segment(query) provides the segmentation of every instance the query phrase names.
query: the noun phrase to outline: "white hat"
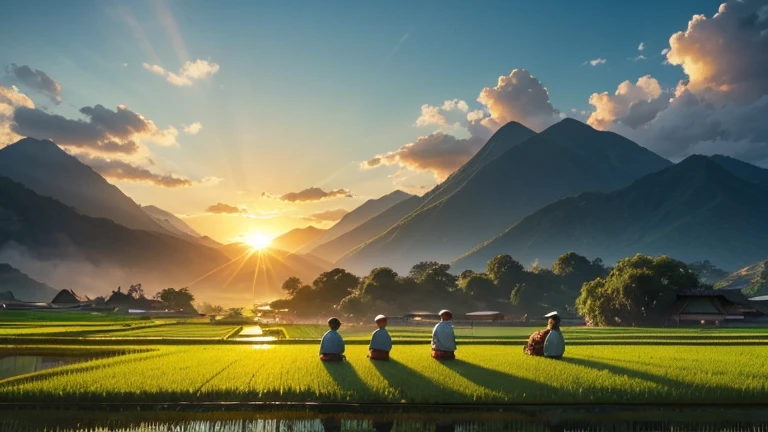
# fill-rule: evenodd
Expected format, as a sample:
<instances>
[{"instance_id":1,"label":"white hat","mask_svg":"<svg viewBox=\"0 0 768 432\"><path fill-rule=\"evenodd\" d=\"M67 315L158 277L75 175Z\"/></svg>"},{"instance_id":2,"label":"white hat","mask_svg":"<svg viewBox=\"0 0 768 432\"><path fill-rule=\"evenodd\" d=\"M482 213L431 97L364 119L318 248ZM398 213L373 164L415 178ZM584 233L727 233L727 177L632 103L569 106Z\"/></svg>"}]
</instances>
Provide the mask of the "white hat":
<instances>
[{"instance_id":1,"label":"white hat","mask_svg":"<svg viewBox=\"0 0 768 432\"><path fill-rule=\"evenodd\" d=\"M450 310L444 309L440 311L438 315L442 316L442 315L447 313L448 314L452 315L452 312Z\"/></svg>"},{"instance_id":2,"label":"white hat","mask_svg":"<svg viewBox=\"0 0 768 432\"><path fill-rule=\"evenodd\" d=\"M553 311L545 315L543 316L547 318L554 317L555 317L559 315L557 311Z\"/></svg>"},{"instance_id":3,"label":"white hat","mask_svg":"<svg viewBox=\"0 0 768 432\"><path fill-rule=\"evenodd\" d=\"M383 319L387 319L386 315L380 314L375 317L374 322L378 322L378 321Z\"/></svg>"}]
</instances>

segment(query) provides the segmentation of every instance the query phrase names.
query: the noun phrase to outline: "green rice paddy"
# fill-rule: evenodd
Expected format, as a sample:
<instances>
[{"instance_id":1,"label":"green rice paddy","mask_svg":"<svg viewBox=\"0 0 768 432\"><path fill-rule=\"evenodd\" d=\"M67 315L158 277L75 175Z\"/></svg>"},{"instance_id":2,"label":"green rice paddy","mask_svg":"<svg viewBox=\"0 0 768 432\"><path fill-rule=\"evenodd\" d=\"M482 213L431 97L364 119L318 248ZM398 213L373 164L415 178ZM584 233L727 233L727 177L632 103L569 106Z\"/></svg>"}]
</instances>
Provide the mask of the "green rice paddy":
<instances>
[{"instance_id":1,"label":"green rice paddy","mask_svg":"<svg viewBox=\"0 0 768 432\"><path fill-rule=\"evenodd\" d=\"M71 321L43 324L21 320L0 323L0 357L21 356L79 356L85 361L0 380L0 402L24 403L77 402L281 402L478 403L647 404L651 403L720 404L768 404L768 328L630 328L564 328L567 343L566 356L560 361L523 355L522 345L535 327L456 327L458 348L456 361L441 362L430 358L430 327L390 327L395 344L390 362L374 362L366 358L371 326L343 326L341 332L347 342L347 362L326 364L318 360L318 339L327 329L321 325L276 325L287 339L263 343L247 343L236 340L240 326L212 324L197 320L183 322L157 321Z\"/></svg>"}]
</instances>

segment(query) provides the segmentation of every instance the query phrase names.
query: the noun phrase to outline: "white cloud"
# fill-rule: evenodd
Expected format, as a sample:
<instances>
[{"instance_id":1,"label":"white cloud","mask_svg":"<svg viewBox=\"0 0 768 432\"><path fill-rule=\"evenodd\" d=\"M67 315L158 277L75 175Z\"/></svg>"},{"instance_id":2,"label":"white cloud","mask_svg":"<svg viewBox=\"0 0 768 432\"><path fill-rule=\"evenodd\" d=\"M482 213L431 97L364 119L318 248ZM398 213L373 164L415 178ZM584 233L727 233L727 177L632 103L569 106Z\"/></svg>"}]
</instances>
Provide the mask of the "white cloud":
<instances>
[{"instance_id":1,"label":"white cloud","mask_svg":"<svg viewBox=\"0 0 768 432\"><path fill-rule=\"evenodd\" d=\"M643 51L645 49L645 45L644 42L640 42L640 44L639 44L637 49L639 50L637 51Z\"/></svg>"},{"instance_id":2,"label":"white cloud","mask_svg":"<svg viewBox=\"0 0 768 432\"><path fill-rule=\"evenodd\" d=\"M633 84L629 81L625 81L619 85L615 93L611 95L607 92L595 93L590 96L589 102L596 108L587 121L591 126L600 129L608 129L612 123L621 122L631 127L636 127L653 119L658 111L667 107L663 102L669 100L670 95L663 96L663 92L658 81L650 75L646 75ZM659 100L663 103L653 103Z\"/></svg>"},{"instance_id":3,"label":"white cloud","mask_svg":"<svg viewBox=\"0 0 768 432\"><path fill-rule=\"evenodd\" d=\"M597 108L589 120L592 126L617 132L670 159L677 160L694 153L721 153L768 166L768 87L768 19L761 18L763 11L768 11L766 1L730 1L722 4L712 19L696 14L689 22L686 30L675 33L670 39L670 47L661 52L666 56L668 64L681 66L688 78L679 84L674 92L661 90L656 80L648 76L641 78L646 83L633 85L627 81L621 84L613 97L607 93L593 94L589 101Z\"/></svg>"},{"instance_id":4,"label":"white cloud","mask_svg":"<svg viewBox=\"0 0 768 432\"><path fill-rule=\"evenodd\" d=\"M31 109L35 108L34 102L27 96L19 91L18 87L12 86L9 88L0 86L0 148L17 141L23 137L14 132L11 128L13 121L13 116L14 112L17 107L23 107Z\"/></svg>"},{"instance_id":5,"label":"white cloud","mask_svg":"<svg viewBox=\"0 0 768 432\"><path fill-rule=\"evenodd\" d=\"M165 77L166 81L177 86L191 86L196 81L202 80L215 74L219 71L220 67L218 64L205 60L199 59L194 62L188 61L184 63L177 73L171 72L158 65L152 65L147 63L143 63L144 68L158 75Z\"/></svg>"},{"instance_id":6,"label":"white cloud","mask_svg":"<svg viewBox=\"0 0 768 432\"><path fill-rule=\"evenodd\" d=\"M183 125L183 131L188 134L191 135L195 135L200 132L203 126L200 122L193 122L192 124L188 125Z\"/></svg>"},{"instance_id":7,"label":"white cloud","mask_svg":"<svg viewBox=\"0 0 768 432\"><path fill-rule=\"evenodd\" d=\"M481 149L486 139L474 137L461 139L439 132L426 136L419 137L416 141L406 144L394 151L377 155L361 164L361 168L372 168L382 165L398 165L413 171L424 171L431 172L437 180L441 181L461 166Z\"/></svg>"},{"instance_id":8,"label":"white cloud","mask_svg":"<svg viewBox=\"0 0 768 432\"><path fill-rule=\"evenodd\" d=\"M584 65L589 64L594 67L602 64L604 64L608 61L606 59L599 57L598 58L591 60L585 62Z\"/></svg>"}]
</instances>

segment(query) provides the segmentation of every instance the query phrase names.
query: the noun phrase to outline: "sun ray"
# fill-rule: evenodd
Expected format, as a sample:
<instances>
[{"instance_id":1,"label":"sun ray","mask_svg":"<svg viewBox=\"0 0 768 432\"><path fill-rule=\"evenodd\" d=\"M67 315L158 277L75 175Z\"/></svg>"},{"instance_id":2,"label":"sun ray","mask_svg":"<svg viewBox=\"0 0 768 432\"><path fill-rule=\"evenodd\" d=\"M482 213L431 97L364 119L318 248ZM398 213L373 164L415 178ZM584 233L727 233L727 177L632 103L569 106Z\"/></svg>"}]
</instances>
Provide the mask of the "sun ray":
<instances>
[{"instance_id":1,"label":"sun ray","mask_svg":"<svg viewBox=\"0 0 768 432\"><path fill-rule=\"evenodd\" d=\"M216 272L233 263L242 257L247 254L248 254L253 252L249 250L238 256L232 259L228 262L212 270L188 284L186 286L191 286L196 283L206 278Z\"/></svg>"}]
</instances>

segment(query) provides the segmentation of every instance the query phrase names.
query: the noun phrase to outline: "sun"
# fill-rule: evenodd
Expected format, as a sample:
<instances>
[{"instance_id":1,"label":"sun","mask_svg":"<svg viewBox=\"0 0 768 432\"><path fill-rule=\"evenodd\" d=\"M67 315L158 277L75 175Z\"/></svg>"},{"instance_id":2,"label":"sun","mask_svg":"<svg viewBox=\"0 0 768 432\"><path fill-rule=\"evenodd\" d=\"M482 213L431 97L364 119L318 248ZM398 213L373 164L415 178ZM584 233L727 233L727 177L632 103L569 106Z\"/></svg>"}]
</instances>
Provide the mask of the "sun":
<instances>
[{"instance_id":1,"label":"sun","mask_svg":"<svg viewBox=\"0 0 768 432\"><path fill-rule=\"evenodd\" d=\"M270 238L261 233L251 233L244 236L243 243L250 247L253 250L260 250L268 247L271 242Z\"/></svg>"}]
</instances>

